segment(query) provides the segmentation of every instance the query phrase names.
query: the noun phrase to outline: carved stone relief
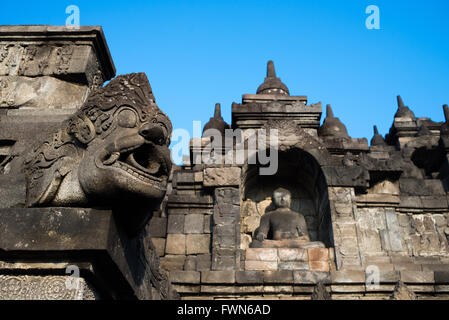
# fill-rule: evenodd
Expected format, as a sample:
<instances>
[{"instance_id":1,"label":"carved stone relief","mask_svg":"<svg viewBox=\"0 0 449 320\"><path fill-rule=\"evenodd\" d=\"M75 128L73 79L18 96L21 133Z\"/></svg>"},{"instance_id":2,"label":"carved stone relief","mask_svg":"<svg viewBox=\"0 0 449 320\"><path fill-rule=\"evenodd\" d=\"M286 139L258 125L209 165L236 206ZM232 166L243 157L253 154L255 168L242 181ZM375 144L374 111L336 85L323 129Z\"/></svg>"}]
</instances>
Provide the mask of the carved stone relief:
<instances>
[{"instance_id":1,"label":"carved stone relief","mask_svg":"<svg viewBox=\"0 0 449 320\"><path fill-rule=\"evenodd\" d=\"M83 278L73 278L69 276L52 276L10 275L0 275L0 300L96 300L97 298L96 294ZM75 282L79 280L79 284Z\"/></svg>"}]
</instances>

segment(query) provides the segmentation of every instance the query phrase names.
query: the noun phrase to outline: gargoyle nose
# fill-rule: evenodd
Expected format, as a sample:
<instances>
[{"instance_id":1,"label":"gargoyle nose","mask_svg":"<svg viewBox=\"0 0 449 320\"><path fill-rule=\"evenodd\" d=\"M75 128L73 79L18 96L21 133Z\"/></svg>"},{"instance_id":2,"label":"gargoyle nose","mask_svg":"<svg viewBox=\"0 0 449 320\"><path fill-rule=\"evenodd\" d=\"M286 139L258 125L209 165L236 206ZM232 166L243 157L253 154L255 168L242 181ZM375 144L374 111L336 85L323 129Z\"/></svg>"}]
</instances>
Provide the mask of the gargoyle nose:
<instances>
[{"instance_id":1,"label":"gargoyle nose","mask_svg":"<svg viewBox=\"0 0 449 320\"><path fill-rule=\"evenodd\" d=\"M163 129L160 125L156 124L146 123L139 130L139 134L147 140L151 141L157 144L161 145L165 142L166 138L165 133Z\"/></svg>"}]
</instances>

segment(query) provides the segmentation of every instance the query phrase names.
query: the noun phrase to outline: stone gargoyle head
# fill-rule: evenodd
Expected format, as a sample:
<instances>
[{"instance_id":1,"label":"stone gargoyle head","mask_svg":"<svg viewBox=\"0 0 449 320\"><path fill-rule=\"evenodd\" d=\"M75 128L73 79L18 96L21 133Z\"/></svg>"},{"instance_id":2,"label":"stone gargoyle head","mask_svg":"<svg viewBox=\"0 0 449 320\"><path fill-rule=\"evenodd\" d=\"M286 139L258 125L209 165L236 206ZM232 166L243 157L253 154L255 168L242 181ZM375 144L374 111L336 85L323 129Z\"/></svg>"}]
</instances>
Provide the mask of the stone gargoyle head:
<instances>
[{"instance_id":1,"label":"stone gargoyle head","mask_svg":"<svg viewBox=\"0 0 449 320\"><path fill-rule=\"evenodd\" d=\"M31 152L25 160L24 170L27 180L27 206L104 206L108 207L134 205L140 201L153 200L160 200L165 196L167 182L172 163L169 148L172 126L168 117L158 108L146 75L142 73L117 76L105 86L93 92L80 110L64 123L61 129Z\"/></svg>"}]
</instances>

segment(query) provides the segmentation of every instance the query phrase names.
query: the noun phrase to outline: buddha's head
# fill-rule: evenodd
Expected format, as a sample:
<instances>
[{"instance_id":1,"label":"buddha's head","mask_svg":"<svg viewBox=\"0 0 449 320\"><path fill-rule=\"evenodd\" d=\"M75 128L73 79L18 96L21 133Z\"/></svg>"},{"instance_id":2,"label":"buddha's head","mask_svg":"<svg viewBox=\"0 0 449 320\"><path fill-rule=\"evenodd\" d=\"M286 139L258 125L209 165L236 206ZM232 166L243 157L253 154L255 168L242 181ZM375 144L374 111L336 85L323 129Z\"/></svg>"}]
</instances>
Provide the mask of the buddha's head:
<instances>
[{"instance_id":1,"label":"buddha's head","mask_svg":"<svg viewBox=\"0 0 449 320\"><path fill-rule=\"evenodd\" d=\"M290 208L291 204L291 193L287 189L281 188L276 188L273 193L272 200L276 208Z\"/></svg>"}]
</instances>

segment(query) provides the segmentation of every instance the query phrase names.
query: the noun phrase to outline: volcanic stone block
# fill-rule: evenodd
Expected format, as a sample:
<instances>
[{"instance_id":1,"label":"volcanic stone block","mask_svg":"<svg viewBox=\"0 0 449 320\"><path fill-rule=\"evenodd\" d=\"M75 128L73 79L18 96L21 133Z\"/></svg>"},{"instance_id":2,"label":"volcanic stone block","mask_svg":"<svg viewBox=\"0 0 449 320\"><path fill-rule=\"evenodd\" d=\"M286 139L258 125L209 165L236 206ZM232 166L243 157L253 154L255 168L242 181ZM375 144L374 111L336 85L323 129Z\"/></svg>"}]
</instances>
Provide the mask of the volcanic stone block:
<instances>
[{"instance_id":1,"label":"volcanic stone block","mask_svg":"<svg viewBox=\"0 0 449 320\"><path fill-rule=\"evenodd\" d=\"M234 270L239 268L240 264L240 255L238 250L232 249L220 249L214 248L212 256L212 270Z\"/></svg>"},{"instance_id":2,"label":"volcanic stone block","mask_svg":"<svg viewBox=\"0 0 449 320\"><path fill-rule=\"evenodd\" d=\"M379 281L382 283L397 283L400 279L400 272L398 271L380 271L379 276Z\"/></svg>"},{"instance_id":3,"label":"volcanic stone block","mask_svg":"<svg viewBox=\"0 0 449 320\"><path fill-rule=\"evenodd\" d=\"M262 270L260 271L267 270L278 270L278 262L276 261L262 261L246 260L245 263L245 270Z\"/></svg>"},{"instance_id":4,"label":"volcanic stone block","mask_svg":"<svg viewBox=\"0 0 449 320\"><path fill-rule=\"evenodd\" d=\"M184 231L184 233L189 234L202 234L204 230L204 215L200 214L189 214L185 216Z\"/></svg>"},{"instance_id":5,"label":"volcanic stone block","mask_svg":"<svg viewBox=\"0 0 449 320\"><path fill-rule=\"evenodd\" d=\"M204 283L224 284L228 284L235 283L235 271L231 270L223 270L219 271L202 271L201 274L201 282Z\"/></svg>"},{"instance_id":6,"label":"volcanic stone block","mask_svg":"<svg viewBox=\"0 0 449 320\"><path fill-rule=\"evenodd\" d=\"M237 232L235 224L228 224L224 225L216 225L213 229L213 244L214 248L218 248L225 249L223 248L234 249L237 247Z\"/></svg>"},{"instance_id":7,"label":"volcanic stone block","mask_svg":"<svg viewBox=\"0 0 449 320\"><path fill-rule=\"evenodd\" d=\"M309 248L308 250L307 248L309 262L310 261L323 261L327 262L329 259L329 249L325 248Z\"/></svg>"},{"instance_id":8,"label":"volcanic stone block","mask_svg":"<svg viewBox=\"0 0 449 320\"><path fill-rule=\"evenodd\" d=\"M168 222L167 233L172 234L180 234L184 233L185 216L183 215L182 215L173 214L168 216Z\"/></svg>"},{"instance_id":9,"label":"volcanic stone block","mask_svg":"<svg viewBox=\"0 0 449 320\"><path fill-rule=\"evenodd\" d=\"M280 261L278 264L279 271L280 270L309 270L309 262L305 261L283 261L285 262Z\"/></svg>"},{"instance_id":10,"label":"volcanic stone block","mask_svg":"<svg viewBox=\"0 0 449 320\"><path fill-rule=\"evenodd\" d=\"M277 261L278 259L278 253L276 248L248 248L246 251L246 260L259 261Z\"/></svg>"},{"instance_id":11,"label":"volcanic stone block","mask_svg":"<svg viewBox=\"0 0 449 320\"><path fill-rule=\"evenodd\" d=\"M205 254L210 253L210 235L208 234L188 234L186 237L186 253L189 254Z\"/></svg>"},{"instance_id":12,"label":"volcanic stone block","mask_svg":"<svg viewBox=\"0 0 449 320\"><path fill-rule=\"evenodd\" d=\"M196 261L197 257L193 255L188 255L186 258L183 269L186 271L196 271Z\"/></svg>"},{"instance_id":13,"label":"volcanic stone block","mask_svg":"<svg viewBox=\"0 0 449 320\"><path fill-rule=\"evenodd\" d=\"M200 272L194 271L170 271L169 276L171 282L173 283L196 284L200 283L200 276L201 278Z\"/></svg>"},{"instance_id":14,"label":"volcanic stone block","mask_svg":"<svg viewBox=\"0 0 449 320\"><path fill-rule=\"evenodd\" d=\"M299 262L304 261L308 261L308 255L307 251L312 249L292 248L279 248L278 251L278 255L280 260L283 261L297 261ZM315 248L318 249L320 248Z\"/></svg>"},{"instance_id":15,"label":"volcanic stone block","mask_svg":"<svg viewBox=\"0 0 449 320\"><path fill-rule=\"evenodd\" d=\"M200 286L198 285L186 285L174 284L173 287L178 293L185 294L196 294L200 293Z\"/></svg>"},{"instance_id":16,"label":"volcanic stone block","mask_svg":"<svg viewBox=\"0 0 449 320\"><path fill-rule=\"evenodd\" d=\"M405 283L433 283L435 282L434 277L434 272L430 271L412 271L404 270L400 272L401 276L401 280Z\"/></svg>"},{"instance_id":17,"label":"volcanic stone block","mask_svg":"<svg viewBox=\"0 0 449 320\"><path fill-rule=\"evenodd\" d=\"M221 286L213 285L201 285L201 290L200 288L201 293L212 294L222 295L225 294L234 294L236 290L235 286L227 286L219 285Z\"/></svg>"},{"instance_id":18,"label":"volcanic stone block","mask_svg":"<svg viewBox=\"0 0 449 320\"><path fill-rule=\"evenodd\" d=\"M422 266L422 270L425 271L445 271L449 270L449 264L423 264Z\"/></svg>"},{"instance_id":19,"label":"volcanic stone block","mask_svg":"<svg viewBox=\"0 0 449 320\"><path fill-rule=\"evenodd\" d=\"M330 266L328 261L309 261L309 266L310 270L316 271L329 272L330 270Z\"/></svg>"},{"instance_id":20,"label":"volcanic stone block","mask_svg":"<svg viewBox=\"0 0 449 320\"><path fill-rule=\"evenodd\" d=\"M186 253L186 235L182 234L169 234L167 235L166 246L166 253L169 254L176 254L185 255Z\"/></svg>"},{"instance_id":21,"label":"volcanic stone block","mask_svg":"<svg viewBox=\"0 0 449 320\"><path fill-rule=\"evenodd\" d=\"M293 271L294 283L297 284L315 284L319 282L328 283L330 283L330 273L326 272L310 271Z\"/></svg>"},{"instance_id":22,"label":"volcanic stone block","mask_svg":"<svg viewBox=\"0 0 449 320\"><path fill-rule=\"evenodd\" d=\"M212 231L212 216L210 215L204 215L203 218L203 233L211 233Z\"/></svg>"},{"instance_id":23,"label":"volcanic stone block","mask_svg":"<svg viewBox=\"0 0 449 320\"><path fill-rule=\"evenodd\" d=\"M164 255L166 256L160 258L160 264L162 269L169 270L182 270L185 263L186 256L184 255Z\"/></svg>"},{"instance_id":24,"label":"volcanic stone block","mask_svg":"<svg viewBox=\"0 0 449 320\"><path fill-rule=\"evenodd\" d=\"M238 167L227 167L223 168L206 168L204 171L204 180L203 182L204 186L239 186L241 179L241 169Z\"/></svg>"},{"instance_id":25,"label":"volcanic stone block","mask_svg":"<svg viewBox=\"0 0 449 320\"><path fill-rule=\"evenodd\" d=\"M167 229L167 218L163 217L152 217L149 223L148 230L148 231L151 237L158 238L162 238L166 237Z\"/></svg>"},{"instance_id":26,"label":"volcanic stone block","mask_svg":"<svg viewBox=\"0 0 449 320\"><path fill-rule=\"evenodd\" d=\"M0 209L0 249L3 260L9 261L8 273L13 275L17 272L24 275L30 272L26 270L28 262L34 270L32 274L43 276L47 281L51 281L56 266L64 266L57 274L64 275L65 263L71 260L94 284L95 288L99 290L101 296L120 299L148 299L152 297L151 286L154 280L149 278L151 274L145 274L146 268L152 268L153 272L158 273L159 258L152 256L153 247L149 238L141 240L137 237L131 238L120 230L116 225L115 216L111 210L104 210L85 208L51 207L53 208L18 208ZM62 289L56 283L55 288L60 293ZM142 287L142 280L147 284ZM4 274L5 266L1 266ZM94 273L91 265L95 266ZM14 298L15 293L10 292Z\"/></svg>"},{"instance_id":27,"label":"volcanic stone block","mask_svg":"<svg viewBox=\"0 0 449 320\"><path fill-rule=\"evenodd\" d=\"M407 270L408 271L422 271L422 266L421 264L409 263L395 263L394 266L394 270L399 271Z\"/></svg>"},{"instance_id":28,"label":"volcanic stone block","mask_svg":"<svg viewBox=\"0 0 449 320\"><path fill-rule=\"evenodd\" d=\"M151 241L152 241L154 246L156 250L156 251L160 257L165 255L165 249L166 239L164 238L152 238Z\"/></svg>"},{"instance_id":29,"label":"volcanic stone block","mask_svg":"<svg viewBox=\"0 0 449 320\"><path fill-rule=\"evenodd\" d=\"M263 272L259 271L236 271L235 274L236 279L236 283L244 284L253 283L263 283Z\"/></svg>"},{"instance_id":30,"label":"volcanic stone block","mask_svg":"<svg viewBox=\"0 0 449 320\"><path fill-rule=\"evenodd\" d=\"M331 279L332 283L365 283L365 271L347 270L343 271L341 270L339 271L331 271Z\"/></svg>"},{"instance_id":31,"label":"volcanic stone block","mask_svg":"<svg viewBox=\"0 0 449 320\"><path fill-rule=\"evenodd\" d=\"M288 270L282 270L280 271L264 271L263 275L264 283L269 283L273 284L276 283L281 284L286 283L290 284L293 283L293 272Z\"/></svg>"},{"instance_id":32,"label":"volcanic stone block","mask_svg":"<svg viewBox=\"0 0 449 320\"><path fill-rule=\"evenodd\" d=\"M197 255L196 264L197 271L211 270L211 255L209 254L199 254L201 255Z\"/></svg>"},{"instance_id":33,"label":"volcanic stone block","mask_svg":"<svg viewBox=\"0 0 449 320\"><path fill-rule=\"evenodd\" d=\"M449 271L437 271L433 273L435 274L434 275L435 283L449 284Z\"/></svg>"},{"instance_id":34,"label":"volcanic stone block","mask_svg":"<svg viewBox=\"0 0 449 320\"><path fill-rule=\"evenodd\" d=\"M1 174L0 177L0 208L17 207L21 207L25 206L26 186L25 175L21 174L17 175L10 174L6 175Z\"/></svg>"}]
</instances>

